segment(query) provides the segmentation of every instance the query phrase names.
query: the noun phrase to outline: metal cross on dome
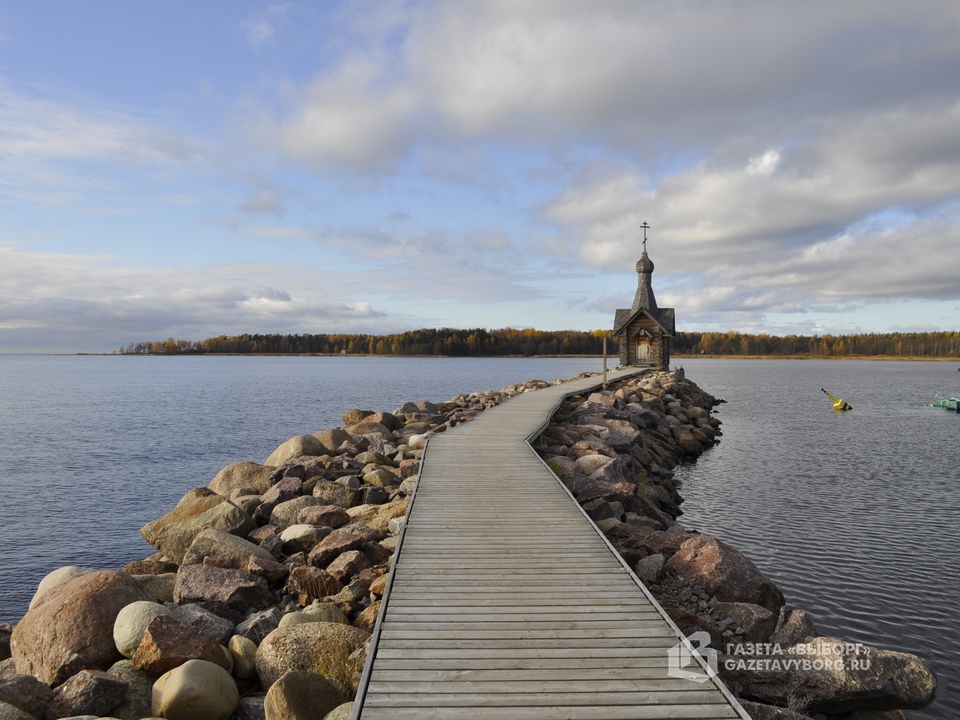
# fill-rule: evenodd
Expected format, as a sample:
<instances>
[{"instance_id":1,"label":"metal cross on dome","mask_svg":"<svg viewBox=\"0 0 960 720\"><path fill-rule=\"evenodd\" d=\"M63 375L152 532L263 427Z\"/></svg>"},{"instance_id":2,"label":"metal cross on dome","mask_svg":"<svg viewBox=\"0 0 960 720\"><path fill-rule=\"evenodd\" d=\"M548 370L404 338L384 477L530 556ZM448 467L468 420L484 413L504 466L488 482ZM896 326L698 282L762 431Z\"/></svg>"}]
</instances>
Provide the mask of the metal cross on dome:
<instances>
[{"instance_id":1,"label":"metal cross on dome","mask_svg":"<svg viewBox=\"0 0 960 720\"><path fill-rule=\"evenodd\" d=\"M645 220L641 227L644 231L643 246L643 252L646 253L647 231L650 227Z\"/></svg>"}]
</instances>

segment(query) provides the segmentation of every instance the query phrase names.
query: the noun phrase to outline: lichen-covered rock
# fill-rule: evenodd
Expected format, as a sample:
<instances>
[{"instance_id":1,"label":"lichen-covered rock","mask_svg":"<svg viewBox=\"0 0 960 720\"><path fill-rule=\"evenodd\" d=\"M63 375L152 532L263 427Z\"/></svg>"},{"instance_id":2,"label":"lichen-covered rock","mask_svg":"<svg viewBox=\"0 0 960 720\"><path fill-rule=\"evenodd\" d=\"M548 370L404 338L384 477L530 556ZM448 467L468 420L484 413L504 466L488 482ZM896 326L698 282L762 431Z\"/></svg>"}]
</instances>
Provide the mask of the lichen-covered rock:
<instances>
[{"instance_id":1,"label":"lichen-covered rock","mask_svg":"<svg viewBox=\"0 0 960 720\"><path fill-rule=\"evenodd\" d=\"M333 603L315 602L302 610L286 614L281 619L278 627L282 628L292 625L314 622L323 622L349 624L349 619L337 605Z\"/></svg>"},{"instance_id":2,"label":"lichen-covered rock","mask_svg":"<svg viewBox=\"0 0 960 720\"><path fill-rule=\"evenodd\" d=\"M369 633L349 625L338 623L324 623L320 622L293 625L275 630L265 638L258 648L256 661L257 673L264 687L268 688L287 672L296 670L329 674L344 671L353 672L356 668L351 667L350 655L370 637Z\"/></svg>"},{"instance_id":3,"label":"lichen-covered rock","mask_svg":"<svg viewBox=\"0 0 960 720\"><path fill-rule=\"evenodd\" d=\"M113 639L113 629L117 616L126 605L147 598L139 583L131 576L112 570L102 570L81 575L45 593L33 609L29 610L14 630L11 640L11 650L18 669L55 686L83 669L102 670L121 658Z\"/></svg>"},{"instance_id":4,"label":"lichen-covered rock","mask_svg":"<svg viewBox=\"0 0 960 720\"><path fill-rule=\"evenodd\" d=\"M265 716L266 720L313 720L324 716L347 700L337 683L321 674L301 671L291 671L284 674L269 688L264 702Z\"/></svg>"},{"instance_id":5,"label":"lichen-covered rock","mask_svg":"<svg viewBox=\"0 0 960 720\"><path fill-rule=\"evenodd\" d=\"M154 715L171 720L227 720L236 710L239 704L239 692L235 682L228 672L218 665L201 660L191 660L159 677L153 688L152 711Z\"/></svg>"}]
</instances>

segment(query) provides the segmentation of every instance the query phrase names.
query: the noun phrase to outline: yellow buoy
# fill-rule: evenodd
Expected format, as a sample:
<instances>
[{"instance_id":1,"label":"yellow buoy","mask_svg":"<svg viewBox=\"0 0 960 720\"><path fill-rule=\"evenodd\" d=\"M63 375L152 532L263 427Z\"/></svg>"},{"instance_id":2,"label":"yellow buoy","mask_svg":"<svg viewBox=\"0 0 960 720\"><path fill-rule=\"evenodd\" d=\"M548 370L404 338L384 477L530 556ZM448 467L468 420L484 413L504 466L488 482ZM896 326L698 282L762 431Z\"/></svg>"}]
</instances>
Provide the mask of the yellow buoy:
<instances>
[{"instance_id":1,"label":"yellow buoy","mask_svg":"<svg viewBox=\"0 0 960 720\"><path fill-rule=\"evenodd\" d=\"M822 387L821 389L834 404L834 409L838 411L842 411L851 410L852 406L844 400L842 398L838 399L824 389Z\"/></svg>"}]
</instances>

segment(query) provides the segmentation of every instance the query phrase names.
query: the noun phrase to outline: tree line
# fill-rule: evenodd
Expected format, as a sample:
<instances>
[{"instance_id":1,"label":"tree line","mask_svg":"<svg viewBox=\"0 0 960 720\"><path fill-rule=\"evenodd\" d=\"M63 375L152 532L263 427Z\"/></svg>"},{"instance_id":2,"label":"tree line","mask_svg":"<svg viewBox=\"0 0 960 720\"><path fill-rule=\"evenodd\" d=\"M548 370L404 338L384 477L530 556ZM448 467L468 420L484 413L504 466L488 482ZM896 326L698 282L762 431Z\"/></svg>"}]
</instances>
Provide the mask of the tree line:
<instances>
[{"instance_id":1,"label":"tree line","mask_svg":"<svg viewBox=\"0 0 960 720\"><path fill-rule=\"evenodd\" d=\"M604 336L611 337L611 331L550 331L510 328L490 330L480 328L470 329L441 328L416 330L386 335L348 334L245 334L233 336L223 335L194 342L169 338L165 341L132 343L120 349L121 354L319 354L328 355L351 354L432 356L521 356L544 355L602 355ZM617 353L615 343L609 343L608 352Z\"/></svg>"},{"instance_id":2,"label":"tree line","mask_svg":"<svg viewBox=\"0 0 960 720\"><path fill-rule=\"evenodd\" d=\"M443 328L417 330L385 335L355 334L261 334L223 335L199 341L171 339L133 343L119 349L121 354L310 354L331 355L350 354L476 357L552 355L600 355L603 351L603 337L608 338L607 351L610 356L618 356L618 347L609 330L581 331L547 331L531 329L463 329ZM675 355L787 356L819 357L874 356L906 357L960 357L960 332L943 332L833 335L829 334L815 336L748 334L732 332L677 332L670 351Z\"/></svg>"},{"instance_id":3,"label":"tree line","mask_svg":"<svg viewBox=\"0 0 960 720\"><path fill-rule=\"evenodd\" d=\"M681 332L676 335L672 353L700 355L844 357L848 356L933 357L960 357L960 332L892 333L871 333L844 335L803 336L799 335L776 336L764 334L745 334L734 332Z\"/></svg>"}]
</instances>

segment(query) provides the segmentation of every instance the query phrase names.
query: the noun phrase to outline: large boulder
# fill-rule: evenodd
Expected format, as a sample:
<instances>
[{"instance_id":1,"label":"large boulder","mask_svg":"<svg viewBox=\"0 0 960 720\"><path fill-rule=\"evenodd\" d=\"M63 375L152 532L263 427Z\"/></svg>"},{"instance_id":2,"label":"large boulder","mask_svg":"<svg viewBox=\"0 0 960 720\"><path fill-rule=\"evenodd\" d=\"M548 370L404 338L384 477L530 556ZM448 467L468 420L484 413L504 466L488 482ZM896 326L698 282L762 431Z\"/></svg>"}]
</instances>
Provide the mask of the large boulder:
<instances>
[{"instance_id":1,"label":"large boulder","mask_svg":"<svg viewBox=\"0 0 960 720\"><path fill-rule=\"evenodd\" d=\"M153 686L152 711L155 716L173 720L227 720L236 710L239 704L239 692L235 682L228 672L218 665L202 660L190 660L161 676Z\"/></svg>"},{"instance_id":2,"label":"large boulder","mask_svg":"<svg viewBox=\"0 0 960 720\"><path fill-rule=\"evenodd\" d=\"M176 508L157 520L149 523L141 529L141 535L171 561L180 563L196 536L205 529L213 528L243 537L255 529L256 525L251 516L233 503L216 494L200 496L179 504Z\"/></svg>"},{"instance_id":3,"label":"large boulder","mask_svg":"<svg viewBox=\"0 0 960 720\"><path fill-rule=\"evenodd\" d=\"M42 596L33 609L29 610L14 630L11 640L12 655L19 670L37 677L51 685L57 685L83 669L104 670L121 657L114 643L113 630L116 619L121 610L130 603L148 599L140 584L131 576L111 569L84 574L56 587Z\"/></svg>"},{"instance_id":4,"label":"large boulder","mask_svg":"<svg viewBox=\"0 0 960 720\"><path fill-rule=\"evenodd\" d=\"M348 700L336 682L318 673L299 671L291 671L284 674L269 688L264 702L265 720L313 720L324 717L328 713Z\"/></svg>"},{"instance_id":5,"label":"large boulder","mask_svg":"<svg viewBox=\"0 0 960 720\"><path fill-rule=\"evenodd\" d=\"M34 607L45 593L66 582L74 578L94 571L95 569L78 566L64 566L54 570L48 574L41 580L29 605L30 610Z\"/></svg>"},{"instance_id":6,"label":"large boulder","mask_svg":"<svg viewBox=\"0 0 960 720\"><path fill-rule=\"evenodd\" d=\"M211 527L203 530L197 534L183 558L181 565L201 564L207 558L212 558L219 566L236 569L246 569L250 556L255 556L267 561L274 562L274 557L270 552L244 538Z\"/></svg>"},{"instance_id":7,"label":"large boulder","mask_svg":"<svg viewBox=\"0 0 960 720\"><path fill-rule=\"evenodd\" d=\"M219 615L226 616L234 613L241 616L251 608L262 609L274 604L276 600L264 580L241 571L228 568L221 568L205 565L191 565L182 567L178 572L174 595L174 601L181 604L188 603L197 603Z\"/></svg>"},{"instance_id":8,"label":"large boulder","mask_svg":"<svg viewBox=\"0 0 960 720\"><path fill-rule=\"evenodd\" d=\"M294 459L304 456L320 456L333 454L316 436L305 434L291 438L280 445L263 464L270 466L280 466Z\"/></svg>"},{"instance_id":9,"label":"large boulder","mask_svg":"<svg viewBox=\"0 0 960 720\"><path fill-rule=\"evenodd\" d=\"M66 681L55 690L54 697L45 714L45 720L54 720L82 715L106 716L123 701L127 692L127 682L121 678L102 671L83 670Z\"/></svg>"},{"instance_id":10,"label":"large boulder","mask_svg":"<svg viewBox=\"0 0 960 720\"><path fill-rule=\"evenodd\" d=\"M750 646L744 646L744 654L737 655L738 646L719 663L720 677L738 696L766 703L782 705L800 702L807 713L839 714L861 710L881 711L923 708L935 699L937 681L936 676L927 662L912 654L884 650L827 637L817 637L809 642L786 647L772 646L769 654L759 657L749 654Z\"/></svg>"},{"instance_id":11,"label":"large boulder","mask_svg":"<svg viewBox=\"0 0 960 720\"><path fill-rule=\"evenodd\" d=\"M291 625L275 630L262 641L257 652L256 663L257 673L264 687L268 688L289 671L319 672L339 681L349 683L351 677L361 669L350 656L370 638L369 633L346 624L321 622Z\"/></svg>"},{"instance_id":12,"label":"large boulder","mask_svg":"<svg viewBox=\"0 0 960 720\"><path fill-rule=\"evenodd\" d=\"M664 569L674 572L688 583L701 586L712 596L721 601L751 603L761 606L776 614L784 603L783 593L756 566L739 551L714 537L706 535L698 535L684 542L666 564Z\"/></svg>"},{"instance_id":13,"label":"large boulder","mask_svg":"<svg viewBox=\"0 0 960 720\"><path fill-rule=\"evenodd\" d=\"M226 466L214 478L207 487L227 499L236 491L243 490L253 490L255 494L260 495L267 491L272 485L272 476L276 468L269 465L261 465L248 461L239 461Z\"/></svg>"},{"instance_id":14,"label":"large boulder","mask_svg":"<svg viewBox=\"0 0 960 720\"><path fill-rule=\"evenodd\" d=\"M128 605L121 609L114 623L113 632L114 641L119 652L126 658L132 658L142 640L146 629L153 619L160 615L173 615L172 611L163 605L150 601L138 601Z\"/></svg>"}]
</instances>

